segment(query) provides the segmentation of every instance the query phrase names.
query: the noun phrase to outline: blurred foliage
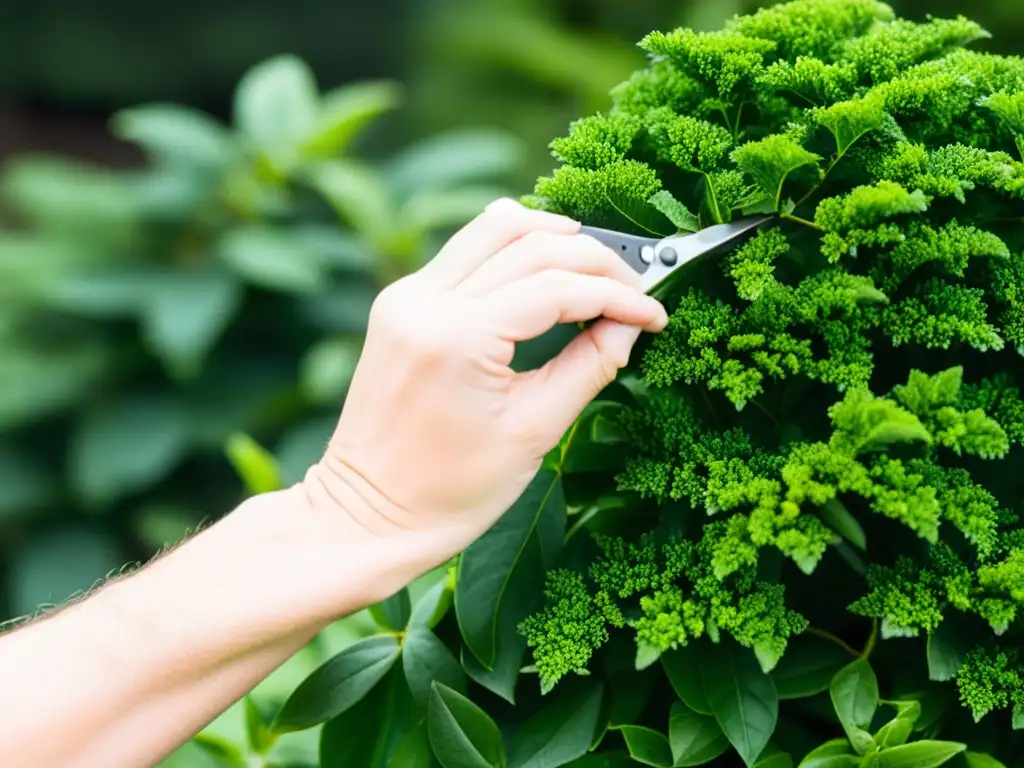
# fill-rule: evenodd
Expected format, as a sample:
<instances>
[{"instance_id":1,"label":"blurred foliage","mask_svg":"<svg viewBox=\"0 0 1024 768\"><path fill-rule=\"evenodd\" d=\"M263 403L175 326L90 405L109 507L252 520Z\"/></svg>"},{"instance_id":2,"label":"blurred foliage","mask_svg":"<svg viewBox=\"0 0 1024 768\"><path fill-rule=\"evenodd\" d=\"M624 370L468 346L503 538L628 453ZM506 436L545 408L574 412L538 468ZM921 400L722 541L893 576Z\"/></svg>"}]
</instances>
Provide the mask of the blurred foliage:
<instances>
[{"instance_id":1,"label":"blurred foliage","mask_svg":"<svg viewBox=\"0 0 1024 768\"><path fill-rule=\"evenodd\" d=\"M370 162L358 157L356 141L402 104L403 90L391 81L361 81L322 93L307 63L288 54L262 62L247 72L234 93L231 126L191 108L159 102L116 113L110 127L119 138L139 145L149 158L143 168L115 172L54 155L10 158L0 173L0 193L8 222L0 237L0 561L6 565L7 615L31 612L40 602L59 601L133 559L143 559L190 528L235 506L241 493L228 459L250 449L238 433L251 433L275 449L284 483L297 480L328 439L358 356L370 304L381 287L421 265L451 232L508 189L498 184L520 160L519 142L500 132L458 131L431 136L386 159Z\"/></svg>"}]
</instances>

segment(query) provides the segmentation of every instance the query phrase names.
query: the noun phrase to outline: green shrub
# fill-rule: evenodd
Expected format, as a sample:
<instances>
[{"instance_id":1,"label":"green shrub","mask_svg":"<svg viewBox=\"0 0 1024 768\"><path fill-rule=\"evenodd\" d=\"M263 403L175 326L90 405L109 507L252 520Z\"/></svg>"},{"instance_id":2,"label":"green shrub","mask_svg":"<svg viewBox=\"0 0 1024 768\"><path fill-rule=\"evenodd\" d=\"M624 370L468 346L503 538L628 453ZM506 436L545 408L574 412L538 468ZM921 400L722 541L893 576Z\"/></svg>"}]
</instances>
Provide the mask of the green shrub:
<instances>
[{"instance_id":1,"label":"green shrub","mask_svg":"<svg viewBox=\"0 0 1024 768\"><path fill-rule=\"evenodd\" d=\"M223 451L235 433L251 433L274 450L285 481L295 481L318 455L334 425L359 350L370 305L380 287L416 268L458 227L501 193L509 170L521 161L518 141L500 132L460 130L427 138L391 156L370 155L367 138L403 103L404 91L393 82L358 82L322 92L307 65L290 55L257 64L236 87L232 125L225 125L199 111L174 104L147 104L118 113L110 123L114 134L145 151L142 166L112 171L60 156L16 156L6 160L0 181L5 229L0 235L0 561L5 579L0 618L32 612L41 601L59 602L130 560L145 559L201 520L229 510L242 490Z\"/></svg>"},{"instance_id":2,"label":"green shrub","mask_svg":"<svg viewBox=\"0 0 1024 768\"><path fill-rule=\"evenodd\" d=\"M1024 59L973 52L967 46L987 33L964 18L909 23L875 0L797 0L733 19L722 32L653 32L641 42L652 61L614 90L611 110L577 120L551 147L561 166L538 183L529 203L601 226L660 236L703 227L749 212L778 211L777 222L720 260L688 272L669 298L672 320L664 334L643 341L631 366L576 422L517 504L416 601L405 591L371 611L379 630L331 659L267 716L280 733L319 727L320 764L354 766L692 766L916 768L1017 765L1024 759L1024 682L1017 608L1024 595L1020 500L1024 404L1019 390L1024 330L1018 286L1024 267Z\"/></svg>"}]
</instances>

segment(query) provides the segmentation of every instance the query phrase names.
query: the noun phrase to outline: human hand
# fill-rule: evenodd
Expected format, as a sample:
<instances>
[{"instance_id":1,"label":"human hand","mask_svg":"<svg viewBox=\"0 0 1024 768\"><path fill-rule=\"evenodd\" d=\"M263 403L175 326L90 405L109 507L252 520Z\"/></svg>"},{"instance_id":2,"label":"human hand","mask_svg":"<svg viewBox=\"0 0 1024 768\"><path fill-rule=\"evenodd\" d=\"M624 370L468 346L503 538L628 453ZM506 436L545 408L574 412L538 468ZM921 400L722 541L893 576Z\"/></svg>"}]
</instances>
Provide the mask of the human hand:
<instances>
[{"instance_id":1,"label":"human hand","mask_svg":"<svg viewBox=\"0 0 1024 768\"><path fill-rule=\"evenodd\" d=\"M308 472L304 485L313 504L348 515L375 534L413 540L427 568L448 560L488 529L521 494L540 467L543 459L590 401L616 377L642 330L658 332L668 323L664 307L641 291L639 276L610 249L579 233L580 223L502 199L457 233L427 266L385 288L373 305L364 347L337 428L321 461ZM516 343L536 337L557 324L588 320L602 318L575 338L556 358L537 370L517 374L510 367Z\"/></svg>"}]
</instances>

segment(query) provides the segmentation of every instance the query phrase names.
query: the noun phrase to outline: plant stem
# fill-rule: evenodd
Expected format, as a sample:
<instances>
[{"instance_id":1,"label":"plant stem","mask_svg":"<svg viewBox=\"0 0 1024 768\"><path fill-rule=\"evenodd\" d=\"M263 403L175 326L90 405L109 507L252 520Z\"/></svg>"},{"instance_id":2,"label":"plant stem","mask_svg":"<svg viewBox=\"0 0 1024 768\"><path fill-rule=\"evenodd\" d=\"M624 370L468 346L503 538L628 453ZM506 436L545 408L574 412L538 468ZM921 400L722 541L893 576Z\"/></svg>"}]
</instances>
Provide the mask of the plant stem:
<instances>
[{"instance_id":1,"label":"plant stem","mask_svg":"<svg viewBox=\"0 0 1024 768\"><path fill-rule=\"evenodd\" d=\"M755 399L753 398L749 401L754 405L766 415L776 427L781 426L777 420L769 410Z\"/></svg>"},{"instance_id":2,"label":"plant stem","mask_svg":"<svg viewBox=\"0 0 1024 768\"><path fill-rule=\"evenodd\" d=\"M824 228L813 222L789 213L780 213L780 218L787 219L819 231L824 231Z\"/></svg>"},{"instance_id":3,"label":"plant stem","mask_svg":"<svg viewBox=\"0 0 1024 768\"><path fill-rule=\"evenodd\" d=\"M805 631L808 633L819 637L835 644L855 658L861 658L861 653L837 636L824 630L819 629L810 625Z\"/></svg>"},{"instance_id":4,"label":"plant stem","mask_svg":"<svg viewBox=\"0 0 1024 768\"><path fill-rule=\"evenodd\" d=\"M872 630L864 649L859 655L859 656L865 660L869 659L870 656L874 649L877 642L878 632L878 621L877 618L872 620Z\"/></svg>"}]
</instances>

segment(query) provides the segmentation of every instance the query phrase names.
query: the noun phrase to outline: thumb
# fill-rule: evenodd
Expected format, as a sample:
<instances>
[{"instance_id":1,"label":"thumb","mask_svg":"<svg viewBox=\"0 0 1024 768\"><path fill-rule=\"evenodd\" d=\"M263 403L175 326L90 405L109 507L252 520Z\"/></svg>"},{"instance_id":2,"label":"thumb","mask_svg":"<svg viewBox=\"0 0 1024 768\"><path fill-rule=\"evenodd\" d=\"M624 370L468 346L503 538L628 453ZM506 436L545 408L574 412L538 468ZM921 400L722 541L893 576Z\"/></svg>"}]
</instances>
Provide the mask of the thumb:
<instances>
[{"instance_id":1,"label":"thumb","mask_svg":"<svg viewBox=\"0 0 1024 768\"><path fill-rule=\"evenodd\" d=\"M529 379L528 408L561 436L583 410L617 375L619 370L628 363L633 348L643 329L639 326L630 325L603 318L572 340L560 354L536 371Z\"/></svg>"}]
</instances>

